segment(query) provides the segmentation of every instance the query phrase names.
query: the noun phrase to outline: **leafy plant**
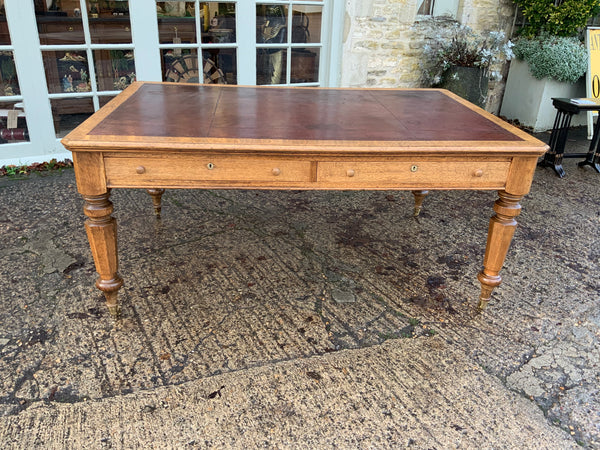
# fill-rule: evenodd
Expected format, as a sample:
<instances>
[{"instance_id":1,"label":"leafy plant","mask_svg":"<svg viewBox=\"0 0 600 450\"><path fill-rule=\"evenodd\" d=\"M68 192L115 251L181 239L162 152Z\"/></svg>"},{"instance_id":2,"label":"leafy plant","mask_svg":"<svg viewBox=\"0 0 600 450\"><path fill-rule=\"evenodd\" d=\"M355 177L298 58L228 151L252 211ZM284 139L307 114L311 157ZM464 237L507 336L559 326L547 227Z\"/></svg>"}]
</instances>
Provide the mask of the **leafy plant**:
<instances>
[{"instance_id":1,"label":"leafy plant","mask_svg":"<svg viewBox=\"0 0 600 450\"><path fill-rule=\"evenodd\" d=\"M586 25L590 17L597 15L600 11L600 4L599 0L514 0L519 6L524 18L527 23L520 32L523 36L531 37L546 33L557 36L576 36Z\"/></svg>"},{"instance_id":2,"label":"leafy plant","mask_svg":"<svg viewBox=\"0 0 600 450\"><path fill-rule=\"evenodd\" d=\"M566 37L554 36L544 33L534 38L519 38L514 47L515 56L527 62L531 73L537 79L549 78L562 82L574 83L587 71L587 51L584 45L576 37Z\"/></svg>"},{"instance_id":3,"label":"leafy plant","mask_svg":"<svg viewBox=\"0 0 600 450\"><path fill-rule=\"evenodd\" d=\"M483 34L477 33L467 26L454 23L450 26L440 29L436 36L425 46L421 65L422 73L422 81L424 85L433 86L439 84L444 73L452 66L473 67L488 69L496 63L511 59L513 55L512 50L512 43L506 39L504 32L500 31L493 31ZM491 76L497 76L493 72Z\"/></svg>"}]
</instances>

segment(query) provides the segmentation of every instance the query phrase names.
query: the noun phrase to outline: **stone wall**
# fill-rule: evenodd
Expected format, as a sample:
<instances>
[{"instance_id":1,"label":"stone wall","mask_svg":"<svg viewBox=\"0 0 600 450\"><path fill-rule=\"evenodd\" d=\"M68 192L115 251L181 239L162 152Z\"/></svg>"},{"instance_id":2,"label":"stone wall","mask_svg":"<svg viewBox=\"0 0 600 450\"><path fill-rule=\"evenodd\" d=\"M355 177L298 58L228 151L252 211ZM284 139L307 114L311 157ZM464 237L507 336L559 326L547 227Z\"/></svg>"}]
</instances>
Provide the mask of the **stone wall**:
<instances>
[{"instance_id":1,"label":"stone wall","mask_svg":"<svg viewBox=\"0 0 600 450\"><path fill-rule=\"evenodd\" d=\"M341 85L353 87L421 87L419 62L427 39L435 34L433 21L427 17L417 15L419 0L346 0L343 47ZM512 0L461 0L457 13L457 20L462 24L467 25L477 31L503 30L508 35L511 31L515 7ZM491 83L486 109L495 113L499 110L507 68L499 67L504 76L503 80Z\"/></svg>"}]
</instances>

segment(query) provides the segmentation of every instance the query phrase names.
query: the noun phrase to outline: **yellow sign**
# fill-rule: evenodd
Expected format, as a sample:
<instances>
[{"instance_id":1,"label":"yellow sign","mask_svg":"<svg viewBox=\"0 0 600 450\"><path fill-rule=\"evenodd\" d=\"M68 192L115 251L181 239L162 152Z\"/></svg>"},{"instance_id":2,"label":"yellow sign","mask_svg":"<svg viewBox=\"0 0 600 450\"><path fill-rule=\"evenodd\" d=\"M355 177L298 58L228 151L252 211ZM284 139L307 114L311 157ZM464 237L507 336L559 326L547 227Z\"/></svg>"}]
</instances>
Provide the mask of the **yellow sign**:
<instances>
[{"instance_id":1,"label":"yellow sign","mask_svg":"<svg viewBox=\"0 0 600 450\"><path fill-rule=\"evenodd\" d=\"M587 81L587 93L588 97L596 98L600 98L600 28L587 28L587 44L589 53L589 57Z\"/></svg>"}]
</instances>

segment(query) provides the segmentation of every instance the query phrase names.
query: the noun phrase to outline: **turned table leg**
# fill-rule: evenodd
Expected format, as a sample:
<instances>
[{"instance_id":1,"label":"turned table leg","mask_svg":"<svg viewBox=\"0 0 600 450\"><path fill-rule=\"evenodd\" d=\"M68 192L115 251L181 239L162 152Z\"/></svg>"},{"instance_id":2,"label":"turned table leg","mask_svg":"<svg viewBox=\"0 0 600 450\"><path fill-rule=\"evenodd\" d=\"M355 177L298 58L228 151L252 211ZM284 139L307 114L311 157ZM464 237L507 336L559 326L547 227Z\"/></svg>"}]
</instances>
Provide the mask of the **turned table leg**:
<instances>
[{"instance_id":1,"label":"turned table leg","mask_svg":"<svg viewBox=\"0 0 600 450\"><path fill-rule=\"evenodd\" d=\"M519 215L521 208L519 202L522 196L509 194L504 191L499 191L499 198L494 205L494 210L496 213L490 220L483 270L478 274L478 278L482 286L481 294L478 306L482 309L486 307L490 299L493 289L501 284L501 277L499 273L502 267L515 230L517 225L515 217Z\"/></svg>"},{"instance_id":2,"label":"turned table leg","mask_svg":"<svg viewBox=\"0 0 600 450\"><path fill-rule=\"evenodd\" d=\"M427 190L414 190L412 192L414 196L415 201L414 212L414 217L420 216L419 215L421 211L423 202L425 197L428 195L429 191Z\"/></svg>"},{"instance_id":3,"label":"turned table leg","mask_svg":"<svg viewBox=\"0 0 600 450\"><path fill-rule=\"evenodd\" d=\"M117 239L116 232L116 221L111 215L113 211L113 206L109 199L110 191L104 194L95 196L83 196L85 201L84 212L88 218L85 223L87 234L96 268L99 276L96 282L96 287L104 292L109 312L113 317L117 317L120 312L117 295L118 291L123 284L123 280L118 274Z\"/></svg>"},{"instance_id":4,"label":"turned table leg","mask_svg":"<svg viewBox=\"0 0 600 450\"><path fill-rule=\"evenodd\" d=\"M161 198L165 190L166 189L147 189L147 193L152 197L152 200L155 212L157 219L161 219Z\"/></svg>"}]
</instances>

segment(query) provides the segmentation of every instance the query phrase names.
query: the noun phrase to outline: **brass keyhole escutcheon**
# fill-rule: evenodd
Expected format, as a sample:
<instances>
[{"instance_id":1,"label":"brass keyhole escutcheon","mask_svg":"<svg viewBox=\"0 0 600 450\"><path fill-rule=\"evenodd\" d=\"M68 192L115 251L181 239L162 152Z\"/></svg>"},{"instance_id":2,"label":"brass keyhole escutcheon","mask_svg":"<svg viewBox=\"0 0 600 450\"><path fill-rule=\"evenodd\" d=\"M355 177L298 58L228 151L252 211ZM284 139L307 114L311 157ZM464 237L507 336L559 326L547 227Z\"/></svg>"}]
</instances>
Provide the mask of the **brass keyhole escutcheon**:
<instances>
[{"instance_id":1,"label":"brass keyhole escutcheon","mask_svg":"<svg viewBox=\"0 0 600 450\"><path fill-rule=\"evenodd\" d=\"M141 174L145 173L145 169L146 170L144 166L139 166L136 168L136 172L139 174Z\"/></svg>"},{"instance_id":2,"label":"brass keyhole escutcheon","mask_svg":"<svg viewBox=\"0 0 600 450\"><path fill-rule=\"evenodd\" d=\"M412 165L410 169L412 173L413 172L416 172L418 170L418 166L416 165Z\"/></svg>"},{"instance_id":3,"label":"brass keyhole escutcheon","mask_svg":"<svg viewBox=\"0 0 600 450\"><path fill-rule=\"evenodd\" d=\"M214 164L212 163L208 163L207 166L208 169L210 170L214 169Z\"/></svg>"}]
</instances>

